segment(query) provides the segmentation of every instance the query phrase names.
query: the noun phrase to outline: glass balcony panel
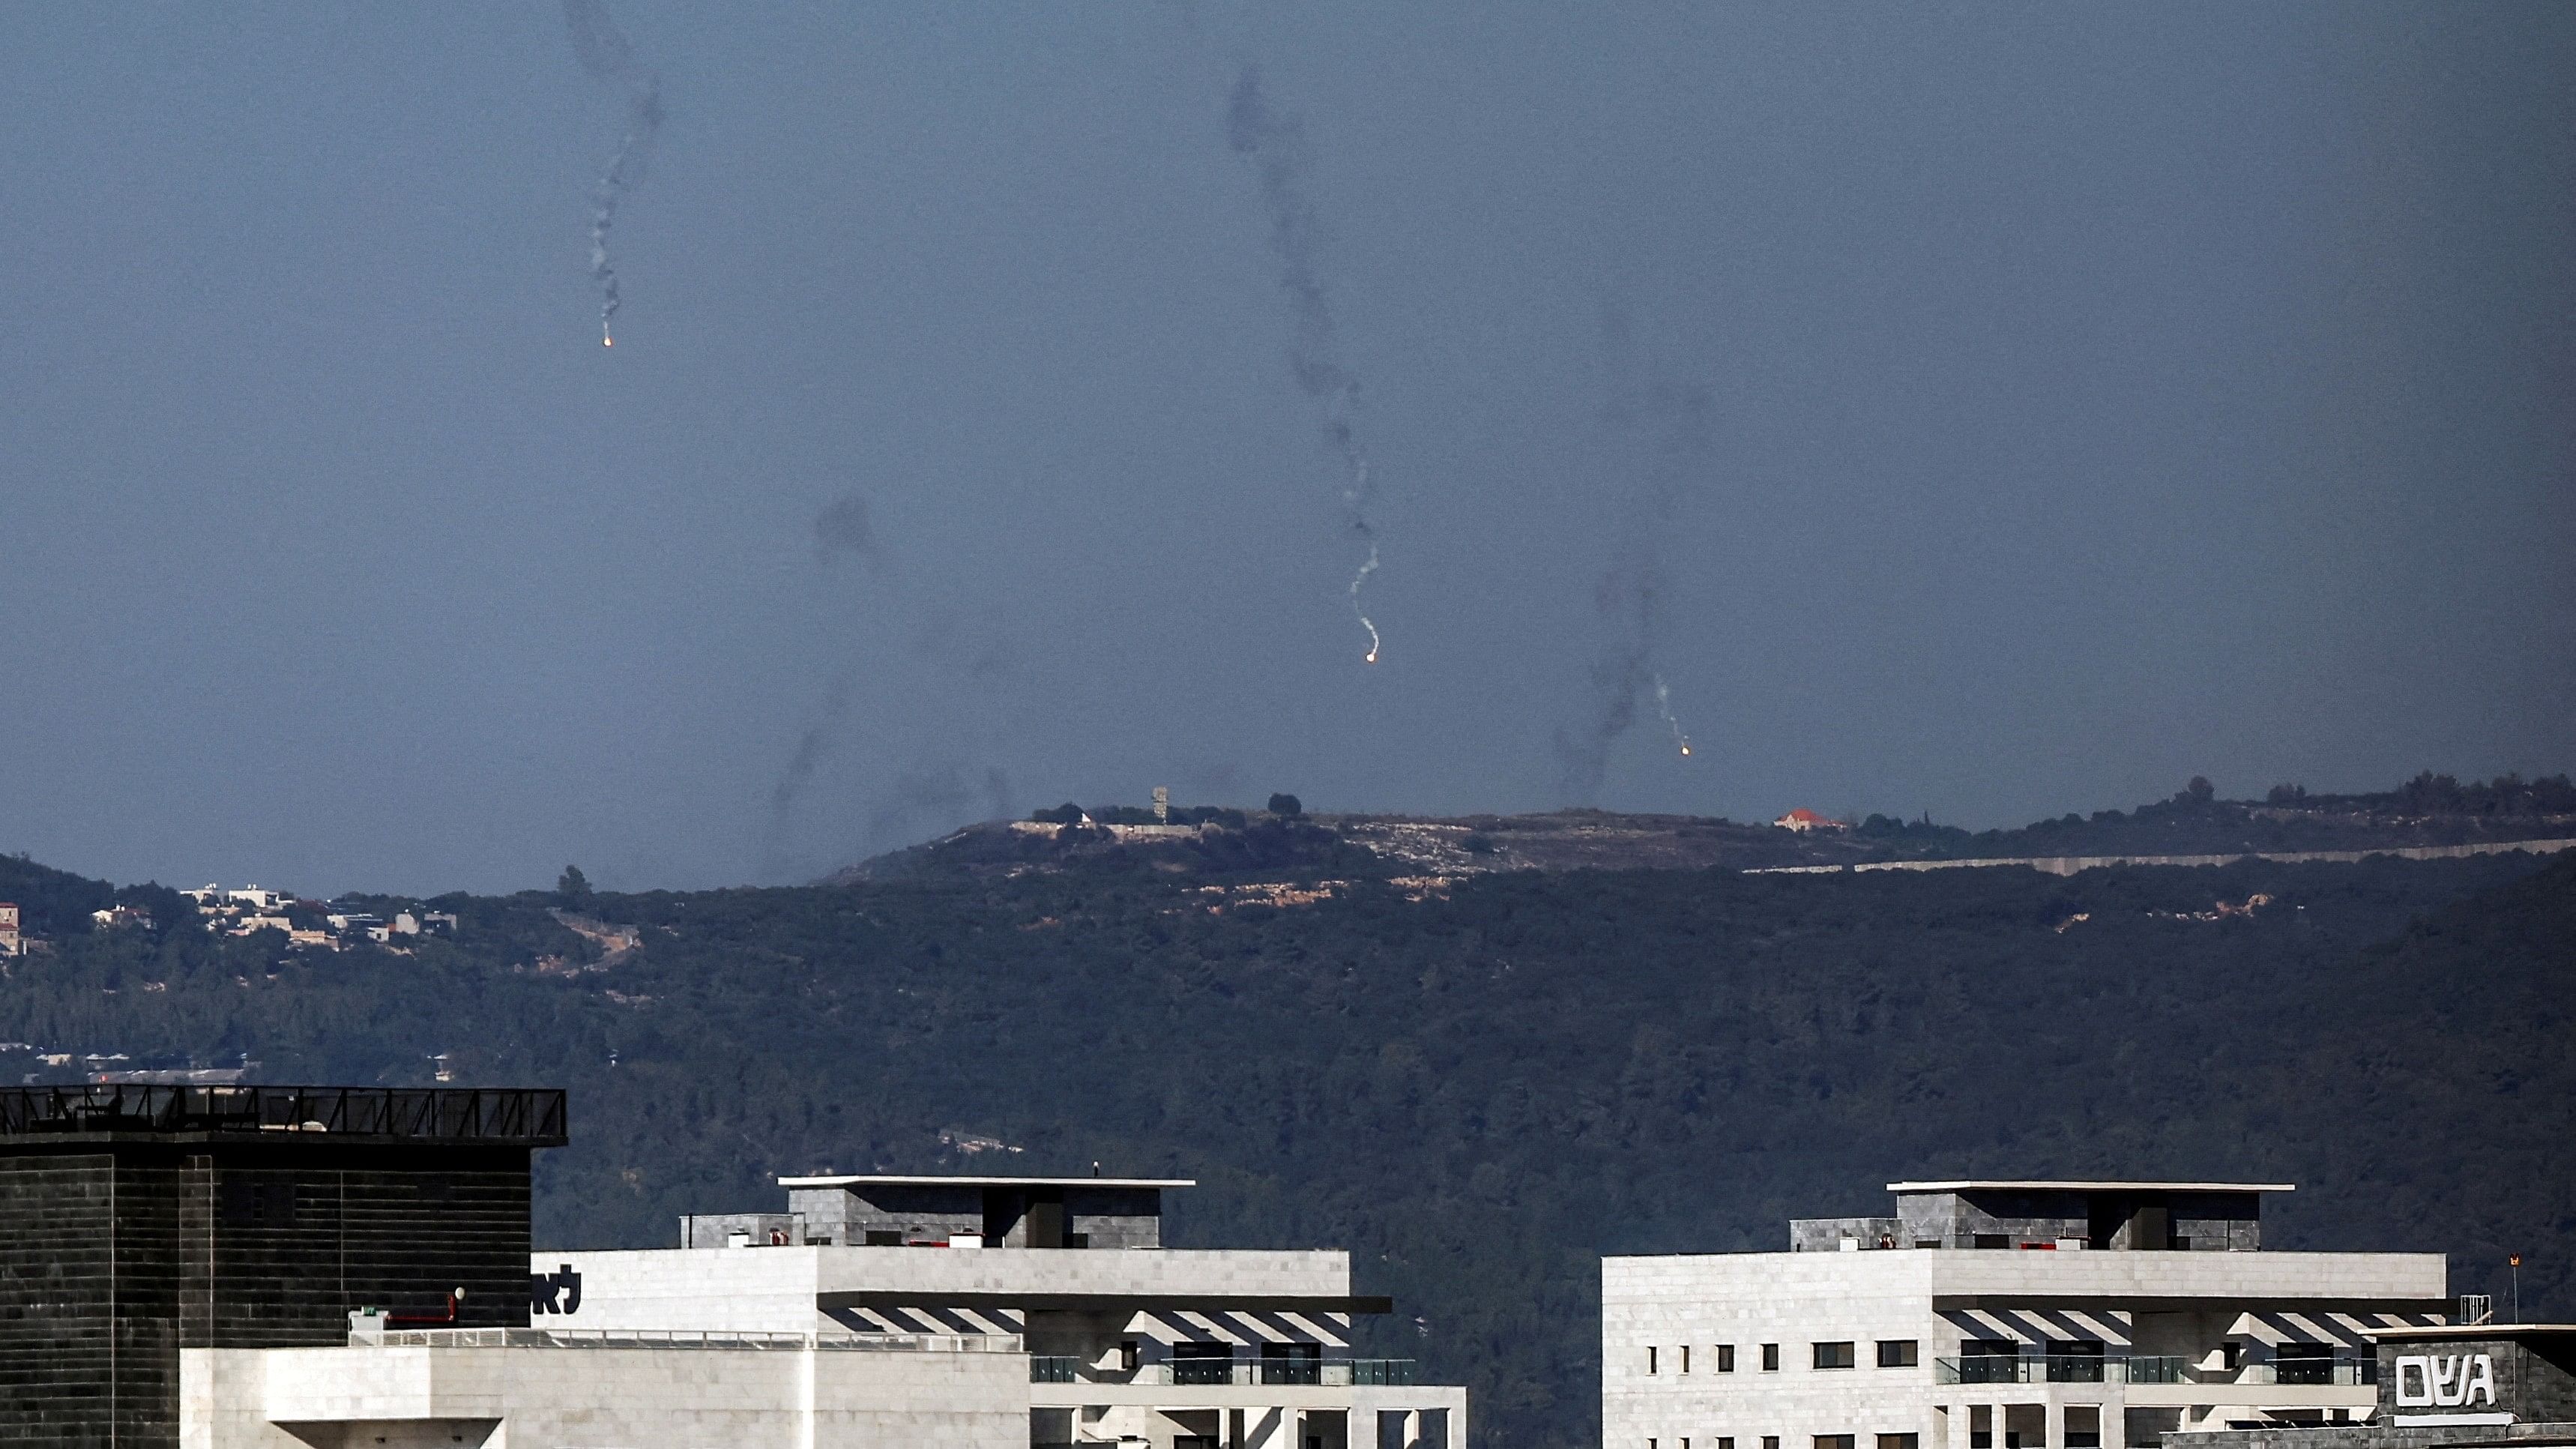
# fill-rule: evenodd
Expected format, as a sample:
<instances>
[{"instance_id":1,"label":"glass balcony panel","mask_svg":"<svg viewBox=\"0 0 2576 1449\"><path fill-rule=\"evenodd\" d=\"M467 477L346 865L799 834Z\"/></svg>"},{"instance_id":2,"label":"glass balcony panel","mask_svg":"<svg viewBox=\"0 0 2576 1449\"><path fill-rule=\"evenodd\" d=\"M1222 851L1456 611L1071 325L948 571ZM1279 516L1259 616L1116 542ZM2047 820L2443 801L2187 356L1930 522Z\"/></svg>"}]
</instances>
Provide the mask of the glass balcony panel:
<instances>
[{"instance_id":1,"label":"glass balcony panel","mask_svg":"<svg viewBox=\"0 0 2576 1449\"><path fill-rule=\"evenodd\" d=\"M2045 1381L2053 1383L2096 1383L2105 1381L2106 1359L2101 1354L2084 1355L2049 1355L2039 1361L2043 1364Z\"/></svg>"}]
</instances>

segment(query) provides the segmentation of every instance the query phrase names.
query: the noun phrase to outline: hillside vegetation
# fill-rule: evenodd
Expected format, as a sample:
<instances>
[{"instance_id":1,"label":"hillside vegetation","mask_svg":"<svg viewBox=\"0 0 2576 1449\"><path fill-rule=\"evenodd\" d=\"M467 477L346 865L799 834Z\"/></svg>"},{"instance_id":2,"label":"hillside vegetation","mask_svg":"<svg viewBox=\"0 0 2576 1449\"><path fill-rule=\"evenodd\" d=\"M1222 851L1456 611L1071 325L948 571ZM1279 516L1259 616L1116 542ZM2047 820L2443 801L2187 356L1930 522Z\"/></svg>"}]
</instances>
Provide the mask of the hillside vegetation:
<instances>
[{"instance_id":1,"label":"hillside vegetation","mask_svg":"<svg viewBox=\"0 0 2576 1449\"><path fill-rule=\"evenodd\" d=\"M2576 1052L2576 857L2117 869L2058 878L2020 869L1795 877L1679 869L1429 877L1372 873L1329 832L1285 841L1323 856L1179 873L1110 854L1037 869L920 870L860 885L635 895L542 892L400 903L456 912L457 936L336 952L287 950L280 932L215 938L193 924L63 934L0 981L0 1037L58 1052L125 1052L136 1066L261 1062L262 1080L427 1082L433 1053L448 1053L461 1081L569 1086L575 1144L541 1158L538 1241L560 1247L668 1244L676 1213L775 1204L774 1173L822 1170L1110 1171L1200 1178L1171 1205L1179 1245L1351 1246L1361 1289L1399 1299L1363 1341L1473 1387L1478 1441L1500 1447L1593 1442L1598 1254L1784 1247L1787 1217L1877 1211L1891 1179L1965 1175L2212 1176L2299 1182L2266 1223L2273 1246L2446 1250L2458 1291L2503 1291L2503 1253L2525 1251L2525 1317L2576 1313ZM107 888L44 877L68 901ZM14 1049L0 1067L60 1077Z\"/></svg>"}]
</instances>

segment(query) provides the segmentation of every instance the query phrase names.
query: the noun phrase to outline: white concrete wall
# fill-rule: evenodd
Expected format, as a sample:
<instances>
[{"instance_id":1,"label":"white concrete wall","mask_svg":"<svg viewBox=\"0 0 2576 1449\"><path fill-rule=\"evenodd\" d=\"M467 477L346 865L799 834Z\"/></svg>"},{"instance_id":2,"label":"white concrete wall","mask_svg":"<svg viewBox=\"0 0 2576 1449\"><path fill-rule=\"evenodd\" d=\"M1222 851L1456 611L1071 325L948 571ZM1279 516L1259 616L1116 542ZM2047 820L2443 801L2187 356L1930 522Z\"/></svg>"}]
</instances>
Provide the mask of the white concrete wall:
<instances>
[{"instance_id":1,"label":"white concrete wall","mask_svg":"<svg viewBox=\"0 0 2576 1449\"><path fill-rule=\"evenodd\" d=\"M1067 1250L850 1247L838 1246L695 1250L667 1249L597 1252L534 1252L530 1271L546 1275L567 1264L582 1274L583 1292L578 1313L533 1315L533 1327L809 1332L847 1331L815 1310L817 1293L874 1291L892 1293L1341 1297L1349 1293L1349 1259L1344 1251Z\"/></svg>"},{"instance_id":2,"label":"white concrete wall","mask_svg":"<svg viewBox=\"0 0 2576 1449\"><path fill-rule=\"evenodd\" d=\"M1163 1294L1193 1296L1253 1295L1339 1297L1349 1294L1349 1254L1341 1250L1295 1251L1135 1249L1061 1250L1004 1248L958 1249L836 1247L807 1250L818 1254L821 1291L942 1292L1068 1294Z\"/></svg>"},{"instance_id":3,"label":"white concrete wall","mask_svg":"<svg viewBox=\"0 0 2576 1449\"><path fill-rule=\"evenodd\" d=\"M369 1346L325 1349L186 1350L182 1361L183 1449L303 1449L338 1438L354 1444L480 1445L493 1449L793 1449L1028 1449L1027 1362L1017 1354L776 1349L436 1348Z\"/></svg>"},{"instance_id":4,"label":"white concrete wall","mask_svg":"<svg viewBox=\"0 0 2576 1449\"><path fill-rule=\"evenodd\" d=\"M840 1333L848 1330L817 1313L818 1255L842 1250L798 1247L701 1250L663 1249L626 1251L531 1253L531 1273L551 1274L567 1264L582 1275L582 1297L578 1313L531 1314L532 1328L812 1333Z\"/></svg>"}]
</instances>

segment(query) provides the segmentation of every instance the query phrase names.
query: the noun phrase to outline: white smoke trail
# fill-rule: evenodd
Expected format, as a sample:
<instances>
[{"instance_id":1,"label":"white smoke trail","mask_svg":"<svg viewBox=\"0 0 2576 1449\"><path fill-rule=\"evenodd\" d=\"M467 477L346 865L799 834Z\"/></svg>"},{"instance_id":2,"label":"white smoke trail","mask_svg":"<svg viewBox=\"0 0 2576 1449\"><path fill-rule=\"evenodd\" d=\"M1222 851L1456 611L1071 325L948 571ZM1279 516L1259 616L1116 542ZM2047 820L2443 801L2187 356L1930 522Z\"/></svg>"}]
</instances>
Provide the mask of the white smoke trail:
<instances>
[{"instance_id":1,"label":"white smoke trail","mask_svg":"<svg viewBox=\"0 0 2576 1449\"><path fill-rule=\"evenodd\" d=\"M599 0L564 0L564 12L576 54L585 71L596 79L616 84L627 93L627 122L619 145L596 188L590 237L592 274L602 293L601 322L604 346L613 346L612 321L622 304L618 279L606 245L622 194L637 180L655 134L663 118L657 77L637 65L631 45L609 20Z\"/></svg>"},{"instance_id":2,"label":"white smoke trail","mask_svg":"<svg viewBox=\"0 0 2576 1449\"><path fill-rule=\"evenodd\" d=\"M1291 373L1301 391L1324 404L1323 432L1345 468L1343 499L1349 530L1370 544L1368 555L1348 587L1353 608L1372 641L1363 661L1374 664L1381 656L1379 632L1359 604L1360 589L1379 564L1368 508L1375 498L1367 456L1353 425L1359 385L1339 359L1333 318L1315 264L1318 224L1305 190L1313 165L1299 116L1272 112L1261 89L1257 68L1246 66L1240 74L1228 107L1228 137L1233 151L1254 161L1271 227L1270 247L1279 264L1281 289L1288 298L1295 330L1289 356Z\"/></svg>"},{"instance_id":3,"label":"white smoke trail","mask_svg":"<svg viewBox=\"0 0 2576 1449\"><path fill-rule=\"evenodd\" d=\"M1380 660L1381 640L1378 630L1366 612L1361 600L1361 591L1367 579L1379 566L1379 553L1373 540L1366 558L1350 582L1348 593L1355 615L1369 636L1369 647L1364 659L1365 663L1374 664Z\"/></svg>"},{"instance_id":4,"label":"white smoke trail","mask_svg":"<svg viewBox=\"0 0 2576 1449\"><path fill-rule=\"evenodd\" d=\"M1569 798L1592 800L1605 778L1610 749L1639 719L1638 701L1650 693L1680 755L1690 758L1694 750L1671 706L1669 688L1657 669L1666 625L1666 538L1683 495L1698 491L1711 447L1712 396L1704 386L1677 381L1658 367L1639 368L1630 322L1625 311L1611 306L1601 319L1610 388L1601 418L1623 456L1628 480L1611 561L1595 585L1595 605L1611 633L1588 673L1593 685L1590 719L1555 731L1554 741Z\"/></svg>"}]
</instances>

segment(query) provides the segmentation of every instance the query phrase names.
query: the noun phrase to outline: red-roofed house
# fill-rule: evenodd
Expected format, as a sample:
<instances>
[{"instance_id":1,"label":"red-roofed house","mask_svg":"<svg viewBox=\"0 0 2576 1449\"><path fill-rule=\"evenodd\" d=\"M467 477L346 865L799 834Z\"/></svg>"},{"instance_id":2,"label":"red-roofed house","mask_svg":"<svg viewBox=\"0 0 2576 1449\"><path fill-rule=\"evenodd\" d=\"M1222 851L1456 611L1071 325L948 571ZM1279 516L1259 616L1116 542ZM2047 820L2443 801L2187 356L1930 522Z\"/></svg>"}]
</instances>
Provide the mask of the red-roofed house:
<instances>
[{"instance_id":1,"label":"red-roofed house","mask_svg":"<svg viewBox=\"0 0 2576 1449\"><path fill-rule=\"evenodd\" d=\"M1827 817L1803 807L1791 810L1773 822L1776 827L1802 833L1818 830L1843 830L1848 828L1847 823Z\"/></svg>"}]
</instances>

